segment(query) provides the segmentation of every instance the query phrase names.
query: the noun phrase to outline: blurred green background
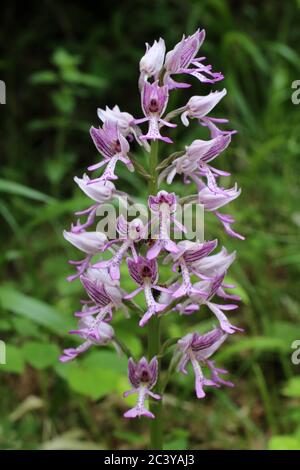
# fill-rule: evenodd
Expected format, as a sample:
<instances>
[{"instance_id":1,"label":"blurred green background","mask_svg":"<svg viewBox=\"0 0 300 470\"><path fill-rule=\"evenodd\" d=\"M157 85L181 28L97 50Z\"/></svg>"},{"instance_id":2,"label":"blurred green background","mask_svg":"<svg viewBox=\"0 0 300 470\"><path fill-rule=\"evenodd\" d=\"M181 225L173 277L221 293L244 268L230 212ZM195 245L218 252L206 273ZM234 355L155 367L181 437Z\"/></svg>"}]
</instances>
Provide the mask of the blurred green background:
<instances>
[{"instance_id":1,"label":"blurred green background","mask_svg":"<svg viewBox=\"0 0 300 470\"><path fill-rule=\"evenodd\" d=\"M68 284L65 279L71 271L66 260L81 256L62 239L62 230L69 227L75 210L87 207L89 203L73 182L97 156L88 133L89 127L98 123L96 108L117 104L137 117L141 116L137 87L138 62L144 51L144 43L163 36L169 50L186 33L192 33L200 26L207 30L207 39L202 49L216 71L222 71L226 77L216 88L228 88L228 94L213 115L230 117L231 126L239 131L218 166L232 171L230 184L237 181L243 190L241 197L226 210L237 217L236 229L247 236L246 242L227 238L214 218L206 217L206 238L218 237L230 250L238 249L238 259L230 271L230 279L236 283L244 302L232 321L245 327L246 333L229 339L216 356L218 363L230 370L235 389L212 390L202 402L194 397L192 373L187 377L176 375L169 384L165 401L166 449L300 449L300 365L293 365L291 359L293 341L300 339L300 263L299 240L300 106L291 104L292 82L300 78L300 1L259 1L200 0L71 2L45 1L33 2L22 13L16 0L1 6L0 57L0 77L7 85L7 104L0 107L1 132L0 149L1 168L0 191L1 242L0 337L7 345L7 365L0 365L0 447L6 449L108 448L112 449L145 448L149 439L145 420L129 422L120 417L128 405L120 395L127 388L126 360L116 356L112 349L94 349L76 362L68 365L59 364L57 359L62 348L72 343L66 332L73 323L72 312L77 309L82 290L79 282ZM144 351L146 338L138 331L135 318L127 321L119 314L114 323L116 330L138 355ZM167 319L163 328L164 337L176 336L196 327L201 331L211 324L211 316L203 309L203 315L188 320ZM119 166L122 188L142 197L144 183ZM199 128L194 122L183 134L181 129L173 133L178 149L199 136ZM189 92L174 94L172 105L184 105ZM207 94L211 88L194 81L193 94Z\"/></svg>"}]
</instances>

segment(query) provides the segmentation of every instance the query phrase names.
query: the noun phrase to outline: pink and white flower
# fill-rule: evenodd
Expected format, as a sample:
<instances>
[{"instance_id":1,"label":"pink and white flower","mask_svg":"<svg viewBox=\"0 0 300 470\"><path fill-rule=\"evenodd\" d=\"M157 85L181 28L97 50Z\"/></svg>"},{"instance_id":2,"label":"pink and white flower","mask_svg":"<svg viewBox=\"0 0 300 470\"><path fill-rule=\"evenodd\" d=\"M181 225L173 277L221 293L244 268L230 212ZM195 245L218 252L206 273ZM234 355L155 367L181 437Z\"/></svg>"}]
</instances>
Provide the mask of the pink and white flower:
<instances>
[{"instance_id":1,"label":"pink and white flower","mask_svg":"<svg viewBox=\"0 0 300 470\"><path fill-rule=\"evenodd\" d=\"M144 357L136 363L131 357L128 362L128 380L132 386L131 390L124 392L124 397L134 394L138 394L138 398L136 406L129 410L123 416L130 419L143 416L153 419L155 418L154 414L145 407L145 401L149 396L154 399L158 400L161 398L160 395L154 393L150 390L156 385L158 374L158 362L155 356L149 363L145 357Z\"/></svg>"},{"instance_id":2,"label":"pink and white flower","mask_svg":"<svg viewBox=\"0 0 300 470\"><path fill-rule=\"evenodd\" d=\"M195 381L195 389L197 398L205 398L204 386L220 387L221 384L230 387L235 386L230 382L228 382L219 377L219 374L228 374L226 370L216 368L213 361L208 360L212 355L223 343L226 340L227 336L222 330L217 328L203 335L198 334L197 332L186 335L178 341L178 348L181 355L181 359L177 369L184 374L187 374L186 366L190 362L192 365L194 371ZM210 369L211 375L210 379L205 378L201 367L201 363Z\"/></svg>"}]
</instances>

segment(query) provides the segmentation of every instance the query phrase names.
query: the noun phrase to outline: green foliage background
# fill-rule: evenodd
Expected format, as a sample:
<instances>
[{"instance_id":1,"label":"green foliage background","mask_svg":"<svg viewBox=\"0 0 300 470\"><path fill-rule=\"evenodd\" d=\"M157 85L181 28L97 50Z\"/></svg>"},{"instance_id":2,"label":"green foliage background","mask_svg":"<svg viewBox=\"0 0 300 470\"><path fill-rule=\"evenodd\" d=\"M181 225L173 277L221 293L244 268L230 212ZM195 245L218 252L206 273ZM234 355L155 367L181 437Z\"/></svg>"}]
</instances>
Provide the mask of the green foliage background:
<instances>
[{"instance_id":1,"label":"green foliage background","mask_svg":"<svg viewBox=\"0 0 300 470\"><path fill-rule=\"evenodd\" d=\"M300 367L291 363L292 343L300 338L299 239L300 106L291 104L292 82L300 78L299 43L300 2L295 0L281 1L178 0L77 2L44 1L32 2L23 13L15 0L2 5L0 75L7 87L7 104L0 108L1 134L0 201L1 233L0 338L7 343L7 365L0 365L0 447L5 449L110 448L146 448L148 438L146 421L127 422L120 417L127 404L120 396L127 386L126 362L109 349L95 349L73 364L61 365L57 360L60 350L71 341L67 334L82 291L79 283L68 284L64 278L71 272L66 260L77 255L62 237L62 230L71 224L73 210L87 207L87 200L74 185L73 176L82 174L87 165L98 158L88 135L89 126L97 124L96 107L116 104L137 116L141 115L137 88L138 62L144 51L144 44L162 36L170 49L186 33L191 33L200 26L206 29L208 37L202 50L216 70L223 71L228 94L218 109L219 116L227 116L238 133L221 161L243 188L243 194L229 209L237 218L236 227L248 237L245 242L227 239L216 222L207 216L205 228L208 238L217 236L231 250L238 249L238 260L229 272L243 299L243 305L234 318L247 329L244 335L230 338L217 355L217 362L229 368L236 389L211 391L203 402L194 397L192 376L174 376L167 390L166 413L166 449L300 449ZM136 327L136 318L126 322L120 314L114 324L121 337L138 354L144 350L145 341ZM175 336L192 328L206 329L210 316L204 311L197 319L179 320L170 317L164 324L164 337ZM144 183L120 168L119 173L124 188L143 198ZM192 124L186 132L174 131L179 148L198 136L199 128ZM210 89L194 81L193 94L206 94ZM183 104L185 97L177 93L172 104Z\"/></svg>"}]
</instances>

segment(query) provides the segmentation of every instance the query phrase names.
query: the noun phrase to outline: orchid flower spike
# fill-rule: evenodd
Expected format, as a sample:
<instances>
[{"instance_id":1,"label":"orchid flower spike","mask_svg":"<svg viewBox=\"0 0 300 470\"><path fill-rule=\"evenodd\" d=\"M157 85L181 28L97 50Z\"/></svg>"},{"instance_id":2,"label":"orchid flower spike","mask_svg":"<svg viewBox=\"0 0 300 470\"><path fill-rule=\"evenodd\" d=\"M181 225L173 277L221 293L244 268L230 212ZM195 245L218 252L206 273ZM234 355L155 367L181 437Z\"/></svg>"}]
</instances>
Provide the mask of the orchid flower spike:
<instances>
[{"instance_id":1,"label":"orchid flower spike","mask_svg":"<svg viewBox=\"0 0 300 470\"><path fill-rule=\"evenodd\" d=\"M125 354L128 359L128 378L132 388L123 395L137 394L137 404L123 414L127 418L145 417L161 419L161 413L152 411L160 408L162 402L152 402L160 399L177 364L180 371L186 375L189 362L194 370L196 396L203 399L207 387L234 386L221 377L228 372L216 367L211 357L222 345L228 336L244 330L227 319L227 313L237 309L240 298L232 289L236 287L226 280L227 273L237 255L236 251L229 253L223 245L217 253L218 240L212 235L204 240L189 236L196 231L184 212L185 204L200 204L205 213L211 212L222 225L227 235L241 240L245 237L233 229L234 217L222 209L239 197L241 190L236 183L230 186L226 182L231 173L222 169L222 158L236 131L231 129L227 119L210 115L227 92L225 88L199 95L197 90L181 100L179 91L192 85L193 77L204 84L213 84L224 78L220 72L215 72L199 51L204 45L206 32L200 28L191 35L185 36L167 53L164 39L160 38L148 44L139 62L138 86L142 111L132 115L118 106L97 108L100 127L91 127L90 136L100 156L99 160L86 169L98 173L74 178L76 184L92 202L83 210L75 212L77 219L63 235L67 241L86 255L82 261L70 261L77 271L67 279L72 280L79 278L86 296L74 315L78 318L78 326L69 333L82 339L80 345L64 350L60 360L67 363L93 347L114 346L118 353ZM119 310L123 310L127 317L130 311L138 326L149 328L147 338L150 357L135 361L128 345L119 338L118 321ZM159 329L162 317L169 315L176 321L176 328L180 328L183 314L187 323L192 315L196 324L201 320L203 309L216 321L218 326L203 334L196 332L181 335L181 339L168 338L169 328ZM173 143L173 128L180 124L182 128L196 123L193 141L179 140L169 154L164 155ZM121 161L124 169L135 173L126 177L127 192L121 191L117 186ZM144 181L148 188L144 208L132 195ZM178 98L183 103L173 110L171 95L174 89L178 89ZM96 226L96 218L102 213L110 215L107 204L113 209L113 217L105 216ZM125 279L134 281L136 288L125 288ZM161 381L159 375L166 363L168 370ZM175 177L177 182L167 192L165 186L173 184ZM117 202L120 210L115 217ZM149 409L145 404L150 397ZM150 216L150 220L144 221L145 216ZM135 295L144 294L136 300ZM182 214L184 223L180 222Z\"/></svg>"}]
</instances>

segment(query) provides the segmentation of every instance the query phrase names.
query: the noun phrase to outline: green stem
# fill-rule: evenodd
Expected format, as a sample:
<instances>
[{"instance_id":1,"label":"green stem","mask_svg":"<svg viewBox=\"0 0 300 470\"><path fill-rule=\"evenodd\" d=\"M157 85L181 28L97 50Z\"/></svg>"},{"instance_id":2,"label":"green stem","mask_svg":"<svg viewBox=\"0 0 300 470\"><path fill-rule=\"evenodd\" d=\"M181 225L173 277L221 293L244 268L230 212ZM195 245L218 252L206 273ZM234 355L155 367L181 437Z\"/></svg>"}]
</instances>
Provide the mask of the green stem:
<instances>
[{"instance_id":1,"label":"green stem","mask_svg":"<svg viewBox=\"0 0 300 470\"><path fill-rule=\"evenodd\" d=\"M155 419L151 421L150 426L150 450L163 450L163 434L162 411L162 396L160 400L154 400L150 397L150 411L155 415ZM148 324L148 354L149 360L155 356L157 356L160 349L160 319L156 316L152 316ZM158 358L159 365L158 370L158 378L155 389L156 393L160 394L161 390L160 369L160 358Z\"/></svg>"},{"instance_id":2,"label":"green stem","mask_svg":"<svg viewBox=\"0 0 300 470\"><path fill-rule=\"evenodd\" d=\"M149 171L150 169L149 194L156 195L158 187L157 180L157 171L156 169L158 161L158 140L154 140L151 145L150 160Z\"/></svg>"},{"instance_id":3,"label":"green stem","mask_svg":"<svg viewBox=\"0 0 300 470\"><path fill-rule=\"evenodd\" d=\"M150 424L150 446L151 450L163 450L163 444L162 407L162 399L157 401L150 398L150 411L155 415L155 419ZM161 348L160 329L160 323L161 319L155 315L148 321L148 356L149 360L156 356L158 356ZM157 182L157 170L156 170L158 159L158 140L152 142L150 156L150 166L149 195L156 195L158 187ZM159 394L161 389L160 372L160 358L158 357L159 366L158 369L158 379L155 388L155 392Z\"/></svg>"}]
</instances>

